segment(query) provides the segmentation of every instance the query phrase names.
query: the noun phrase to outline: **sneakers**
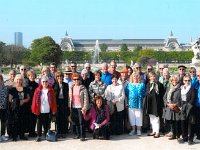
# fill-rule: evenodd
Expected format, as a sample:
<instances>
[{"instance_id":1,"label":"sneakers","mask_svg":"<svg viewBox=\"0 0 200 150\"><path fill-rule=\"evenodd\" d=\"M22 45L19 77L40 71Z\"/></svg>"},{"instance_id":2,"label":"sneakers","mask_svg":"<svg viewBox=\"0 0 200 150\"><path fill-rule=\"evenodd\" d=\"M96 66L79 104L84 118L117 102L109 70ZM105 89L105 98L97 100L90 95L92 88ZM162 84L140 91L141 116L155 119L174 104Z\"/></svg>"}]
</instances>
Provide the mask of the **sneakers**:
<instances>
[{"instance_id":1,"label":"sneakers","mask_svg":"<svg viewBox=\"0 0 200 150\"><path fill-rule=\"evenodd\" d=\"M133 136L135 134L135 130L133 130L128 134L131 136Z\"/></svg>"},{"instance_id":2,"label":"sneakers","mask_svg":"<svg viewBox=\"0 0 200 150\"><path fill-rule=\"evenodd\" d=\"M141 130L137 130L137 135L140 136L141 136Z\"/></svg>"},{"instance_id":3,"label":"sneakers","mask_svg":"<svg viewBox=\"0 0 200 150\"><path fill-rule=\"evenodd\" d=\"M1 138L2 141L8 141L8 137L7 137L4 135L2 135Z\"/></svg>"}]
</instances>

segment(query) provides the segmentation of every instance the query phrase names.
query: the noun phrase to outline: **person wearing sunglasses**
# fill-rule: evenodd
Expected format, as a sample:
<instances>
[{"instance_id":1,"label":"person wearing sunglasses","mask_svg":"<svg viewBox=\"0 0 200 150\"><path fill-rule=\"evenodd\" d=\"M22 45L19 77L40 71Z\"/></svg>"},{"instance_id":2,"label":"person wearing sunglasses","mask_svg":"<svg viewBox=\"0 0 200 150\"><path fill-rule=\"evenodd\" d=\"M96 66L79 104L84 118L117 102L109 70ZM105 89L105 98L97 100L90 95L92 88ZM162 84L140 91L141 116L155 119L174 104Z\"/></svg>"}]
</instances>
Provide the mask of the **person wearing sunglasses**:
<instances>
[{"instance_id":1,"label":"person wearing sunglasses","mask_svg":"<svg viewBox=\"0 0 200 150\"><path fill-rule=\"evenodd\" d=\"M189 145L193 144L193 140L195 131L195 125L194 127L195 122L195 118L194 111L195 111L194 107L195 101L197 94L196 90L191 86L191 79L190 75L185 75L183 78L183 84L181 87L181 123L182 135L182 139L179 139L178 142L181 143L188 142Z\"/></svg>"},{"instance_id":2,"label":"person wearing sunglasses","mask_svg":"<svg viewBox=\"0 0 200 150\"><path fill-rule=\"evenodd\" d=\"M196 74L196 68L195 67L191 67L189 70L189 73L191 77L191 86L195 88L196 87L198 86L198 80Z\"/></svg>"},{"instance_id":3,"label":"person wearing sunglasses","mask_svg":"<svg viewBox=\"0 0 200 150\"><path fill-rule=\"evenodd\" d=\"M63 81L64 79L64 75L61 71L57 71L55 74L56 82L54 86L55 96L56 94L57 111L56 123L57 125L57 132L58 138L65 138L68 131L68 121L67 119L69 115L69 109L68 105L69 99L68 100L69 94L69 88L68 84Z\"/></svg>"},{"instance_id":4,"label":"person wearing sunglasses","mask_svg":"<svg viewBox=\"0 0 200 150\"><path fill-rule=\"evenodd\" d=\"M139 63L135 63L134 66L134 71L141 77L141 81L144 83L146 83L145 75L146 74L142 72L142 65L138 62Z\"/></svg>"},{"instance_id":5,"label":"person wearing sunglasses","mask_svg":"<svg viewBox=\"0 0 200 150\"><path fill-rule=\"evenodd\" d=\"M20 66L20 73L23 77L24 78L23 82L23 86L26 87L28 86L28 80L27 73L27 69L25 65L21 65L23 66Z\"/></svg>"},{"instance_id":6,"label":"person wearing sunglasses","mask_svg":"<svg viewBox=\"0 0 200 150\"><path fill-rule=\"evenodd\" d=\"M81 73L77 71L77 63L73 61L72 61L70 65L70 68L72 72L72 74L76 73L80 74Z\"/></svg>"},{"instance_id":7,"label":"person wearing sunglasses","mask_svg":"<svg viewBox=\"0 0 200 150\"><path fill-rule=\"evenodd\" d=\"M80 141L85 141L86 134L85 133L85 122L83 116L83 114L87 112L89 109L89 99L87 90L85 86L81 84L81 80L80 82L81 77L80 74L76 73L75 72L72 76L73 84L69 89L69 104L71 115L71 117L73 128L74 139L80 139Z\"/></svg>"},{"instance_id":8,"label":"person wearing sunglasses","mask_svg":"<svg viewBox=\"0 0 200 150\"><path fill-rule=\"evenodd\" d=\"M183 78L186 74L186 69L187 67L183 65L179 65L178 67L179 81L179 86L183 85Z\"/></svg>"}]
</instances>

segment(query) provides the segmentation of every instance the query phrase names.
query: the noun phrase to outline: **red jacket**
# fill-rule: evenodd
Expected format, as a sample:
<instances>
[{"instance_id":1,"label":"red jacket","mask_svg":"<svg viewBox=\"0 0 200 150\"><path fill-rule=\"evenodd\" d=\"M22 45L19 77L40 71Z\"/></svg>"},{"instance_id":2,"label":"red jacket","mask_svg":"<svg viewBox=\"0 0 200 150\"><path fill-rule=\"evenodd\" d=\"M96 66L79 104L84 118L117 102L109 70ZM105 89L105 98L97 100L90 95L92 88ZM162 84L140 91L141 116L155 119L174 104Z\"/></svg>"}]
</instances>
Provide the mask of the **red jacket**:
<instances>
[{"instance_id":1,"label":"red jacket","mask_svg":"<svg viewBox=\"0 0 200 150\"><path fill-rule=\"evenodd\" d=\"M37 114L35 115L39 115L40 113L41 100L42 94L42 85L41 85L35 90L33 98L32 105L31 110L32 108L32 113ZM52 113L56 113L57 111L56 98L55 93L52 87L48 86L48 100L50 108Z\"/></svg>"}]
</instances>

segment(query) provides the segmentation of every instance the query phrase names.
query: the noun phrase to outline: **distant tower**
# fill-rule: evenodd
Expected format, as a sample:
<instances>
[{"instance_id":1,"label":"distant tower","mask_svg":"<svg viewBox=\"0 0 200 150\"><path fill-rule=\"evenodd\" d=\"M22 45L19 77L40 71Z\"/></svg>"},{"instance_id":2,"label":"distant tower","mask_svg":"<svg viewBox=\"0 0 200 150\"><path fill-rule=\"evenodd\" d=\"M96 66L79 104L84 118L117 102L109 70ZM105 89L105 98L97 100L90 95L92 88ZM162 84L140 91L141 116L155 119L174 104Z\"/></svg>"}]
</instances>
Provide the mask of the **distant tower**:
<instances>
[{"instance_id":1,"label":"distant tower","mask_svg":"<svg viewBox=\"0 0 200 150\"><path fill-rule=\"evenodd\" d=\"M17 46L23 46L23 36L22 32L15 32L14 35L14 39L16 47Z\"/></svg>"}]
</instances>

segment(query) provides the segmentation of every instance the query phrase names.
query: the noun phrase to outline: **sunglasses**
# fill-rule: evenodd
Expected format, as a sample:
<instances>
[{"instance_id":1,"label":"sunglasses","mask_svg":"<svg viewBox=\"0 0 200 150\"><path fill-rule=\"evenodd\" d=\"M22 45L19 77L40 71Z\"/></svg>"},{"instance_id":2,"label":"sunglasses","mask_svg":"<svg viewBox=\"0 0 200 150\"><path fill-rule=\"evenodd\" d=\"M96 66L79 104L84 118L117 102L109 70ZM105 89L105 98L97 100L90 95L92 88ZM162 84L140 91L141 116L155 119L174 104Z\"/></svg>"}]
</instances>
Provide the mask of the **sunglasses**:
<instances>
[{"instance_id":1,"label":"sunglasses","mask_svg":"<svg viewBox=\"0 0 200 150\"><path fill-rule=\"evenodd\" d=\"M136 69L140 69L142 67L136 67Z\"/></svg>"},{"instance_id":2,"label":"sunglasses","mask_svg":"<svg viewBox=\"0 0 200 150\"><path fill-rule=\"evenodd\" d=\"M72 79L76 81L77 80L81 80L77 78L78 79Z\"/></svg>"},{"instance_id":3,"label":"sunglasses","mask_svg":"<svg viewBox=\"0 0 200 150\"><path fill-rule=\"evenodd\" d=\"M165 68L160 68L158 69L163 70Z\"/></svg>"},{"instance_id":4,"label":"sunglasses","mask_svg":"<svg viewBox=\"0 0 200 150\"><path fill-rule=\"evenodd\" d=\"M197 77L200 77L200 75L197 75Z\"/></svg>"},{"instance_id":5,"label":"sunglasses","mask_svg":"<svg viewBox=\"0 0 200 150\"><path fill-rule=\"evenodd\" d=\"M71 66L73 68L76 66Z\"/></svg>"},{"instance_id":6,"label":"sunglasses","mask_svg":"<svg viewBox=\"0 0 200 150\"><path fill-rule=\"evenodd\" d=\"M61 78L63 76L56 76L57 78Z\"/></svg>"},{"instance_id":7,"label":"sunglasses","mask_svg":"<svg viewBox=\"0 0 200 150\"><path fill-rule=\"evenodd\" d=\"M186 82L190 82L190 80L183 80Z\"/></svg>"},{"instance_id":8,"label":"sunglasses","mask_svg":"<svg viewBox=\"0 0 200 150\"><path fill-rule=\"evenodd\" d=\"M27 69L26 68L22 69L24 68L21 69L22 71Z\"/></svg>"},{"instance_id":9,"label":"sunglasses","mask_svg":"<svg viewBox=\"0 0 200 150\"><path fill-rule=\"evenodd\" d=\"M49 81L42 81L43 83L47 83Z\"/></svg>"},{"instance_id":10,"label":"sunglasses","mask_svg":"<svg viewBox=\"0 0 200 150\"><path fill-rule=\"evenodd\" d=\"M152 68L148 68L148 70L152 70Z\"/></svg>"},{"instance_id":11,"label":"sunglasses","mask_svg":"<svg viewBox=\"0 0 200 150\"><path fill-rule=\"evenodd\" d=\"M180 69L178 70L183 70L184 71L186 69Z\"/></svg>"}]
</instances>

